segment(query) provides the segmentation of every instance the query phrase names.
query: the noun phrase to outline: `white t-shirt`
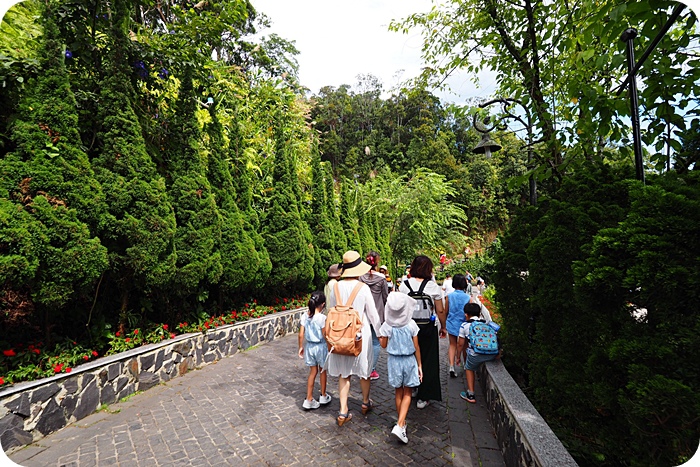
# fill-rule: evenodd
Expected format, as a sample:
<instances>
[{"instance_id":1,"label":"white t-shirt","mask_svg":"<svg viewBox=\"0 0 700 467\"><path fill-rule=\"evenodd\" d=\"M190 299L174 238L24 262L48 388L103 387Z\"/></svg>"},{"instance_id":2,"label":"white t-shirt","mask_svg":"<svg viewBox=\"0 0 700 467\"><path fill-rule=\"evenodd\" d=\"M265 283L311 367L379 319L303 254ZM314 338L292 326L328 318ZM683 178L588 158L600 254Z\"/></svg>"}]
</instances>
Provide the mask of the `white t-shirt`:
<instances>
[{"instance_id":1,"label":"white t-shirt","mask_svg":"<svg viewBox=\"0 0 700 467\"><path fill-rule=\"evenodd\" d=\"M455 291L455 290L452 285L452 278L448 278L443 281L442 287L443 293L443 297L444 297L451 293Z\"/></svg>"},{"instance_id":2,"label":"white t-shirt","mask_svg":"<svg viewBox=\"0 0 700 467\"><path fill-rule=\"evenodd\" d=\"M391 338L392 334L393 327L387 323L385 321L380 328L378 336L384 337ZM410 320L407 326L409 327L413 336L417 336L419 332L419 328L414 320Z\"/></svg>"}]
</instances>

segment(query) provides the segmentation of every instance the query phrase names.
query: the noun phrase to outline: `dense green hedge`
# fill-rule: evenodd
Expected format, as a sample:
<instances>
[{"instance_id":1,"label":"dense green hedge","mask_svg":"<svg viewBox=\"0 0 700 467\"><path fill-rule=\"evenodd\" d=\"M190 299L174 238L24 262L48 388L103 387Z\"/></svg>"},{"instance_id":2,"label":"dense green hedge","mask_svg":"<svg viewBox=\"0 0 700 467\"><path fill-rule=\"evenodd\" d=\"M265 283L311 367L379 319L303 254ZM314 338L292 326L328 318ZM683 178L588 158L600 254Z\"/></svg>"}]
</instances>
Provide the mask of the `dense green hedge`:
<instances>
[{"instance_id":1,"label":"dense green hedge","mask_svg":"<svg viewBox=\"0 0 700 467\"><path fill-rule=\"evenodd\" d=\"M493 277L497 285L499 307L504 321L503 334L507 356L505 364L527 391L527 395L582 465L679 465L694 454L700 438L700 339L700 315L696 312L700 291L700 178L697 173L681 177L671 174L649 178L646 187L631 179L629 171L621 175L607 168L590 166L567 180L555 198L543 199L539 206L521 211L503 240L503 250L498 253Z\"/></svg>"}]
</instances>

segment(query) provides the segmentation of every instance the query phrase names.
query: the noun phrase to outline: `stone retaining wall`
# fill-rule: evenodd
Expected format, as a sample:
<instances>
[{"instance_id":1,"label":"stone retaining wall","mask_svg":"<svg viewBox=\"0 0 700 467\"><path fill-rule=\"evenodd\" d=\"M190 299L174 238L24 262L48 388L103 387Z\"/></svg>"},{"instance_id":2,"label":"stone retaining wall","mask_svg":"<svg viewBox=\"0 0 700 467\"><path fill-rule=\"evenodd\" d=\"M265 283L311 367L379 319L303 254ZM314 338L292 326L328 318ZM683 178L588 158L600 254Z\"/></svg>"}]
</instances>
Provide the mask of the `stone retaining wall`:
<instances>
[{"instance_id":1,"label":"stone retaining wall","mask_svg":"<svg viewBox=\"0 0 700 467\"><path fill-rule=\"evenodd\" d=\"M562 467L578 465L545 421L537 411L507 371L499 359L482 365L479 380L486 398L492 425L495 430L497 440L507 466L543 466Z\"/></svg>"},{"instance_id":2,"label":"stone retaining wall","mask_svg":"<svg viewBox=\"0 0 700 467\"><path fill-rule=\"evenodd\" d=\"M39 380L19 383L0 390L0 442L5 451L18 449L92 413L103 404L111 404L137 391L143 391L184 374L190 370L204 366L243 350L298 330L303 309L296 309L209 330L205 333L184 334L160 343L147 345L111 356L104 357L76 367L69 373L64 373Z\"/></svg>"}]
</instances>

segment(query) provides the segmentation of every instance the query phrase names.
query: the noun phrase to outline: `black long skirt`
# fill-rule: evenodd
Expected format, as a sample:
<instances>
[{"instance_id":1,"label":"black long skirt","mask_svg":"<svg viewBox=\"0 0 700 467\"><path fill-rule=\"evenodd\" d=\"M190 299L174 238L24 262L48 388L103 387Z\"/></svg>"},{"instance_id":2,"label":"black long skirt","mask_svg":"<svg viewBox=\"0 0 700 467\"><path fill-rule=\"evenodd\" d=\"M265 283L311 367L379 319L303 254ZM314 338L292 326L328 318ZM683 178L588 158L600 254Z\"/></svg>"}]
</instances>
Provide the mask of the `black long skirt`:
<instances>
[{"instance_id":1,"label":"black long skirt","mask_svg":"<svg viewBox=\"0 0 700 467\"><path fill-rule=\"evenodd\" d=\"M442 401L441 391L440 374L439 339L438 327L433 323L428 322L423 324L418 323L419 331L418 336L423 374L423 380L418 389L417 398L425 401L429 400Z\"/></svg>"}]
</instances>

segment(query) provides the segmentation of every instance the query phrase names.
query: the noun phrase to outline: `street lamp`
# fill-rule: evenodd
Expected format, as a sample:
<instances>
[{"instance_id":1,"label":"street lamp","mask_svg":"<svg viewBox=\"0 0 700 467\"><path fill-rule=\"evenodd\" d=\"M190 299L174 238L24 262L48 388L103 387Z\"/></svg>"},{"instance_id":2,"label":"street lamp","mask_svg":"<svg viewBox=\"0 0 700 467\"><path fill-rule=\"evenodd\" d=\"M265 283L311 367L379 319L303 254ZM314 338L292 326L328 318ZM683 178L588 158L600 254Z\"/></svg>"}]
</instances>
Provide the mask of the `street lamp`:
<instances>
[{"instance_id":1,"label":"street lamp","mask_svg":"<svg viewBox=\"0 0 700 467\"><path fill-rule=\"evenodd\" d=\"M503 149L500 145L496 143L490 138L489 133L491 131L495 128L495 125L490 128L483 127L477 122L475 114L474 119L474 128L477 132L482 133L481 140L473 150L474 153L481 154L485 154L486 158L491 158L491 153ZM484 120L484 124L488 125L491 117L486 117Z\"/></svg>"},{"instance_id":2,"label":"street lamp","mask_svg":"<svg viewBox=\"0 0 700 467\"><path fill-rule=\"evenodd\" d=\"M498 103L500 103L505 114L504 119L508 118L517 121L526 128L528 136L527 148L528 152L528 170L533 169L533 146L535 143L534 139L532 118L529 110L520 100L512 98L498 98L482 103L478 106L482 108ZM529 176L529 200L531 205L534 206L537 204L537 191L536 180L532 174ZM513 104L518 104L523 110L526 120L524 120L521 116L510 111L508 107ZM486 120L488 124L488 117Z\"/></svg>"}]
</instances>

